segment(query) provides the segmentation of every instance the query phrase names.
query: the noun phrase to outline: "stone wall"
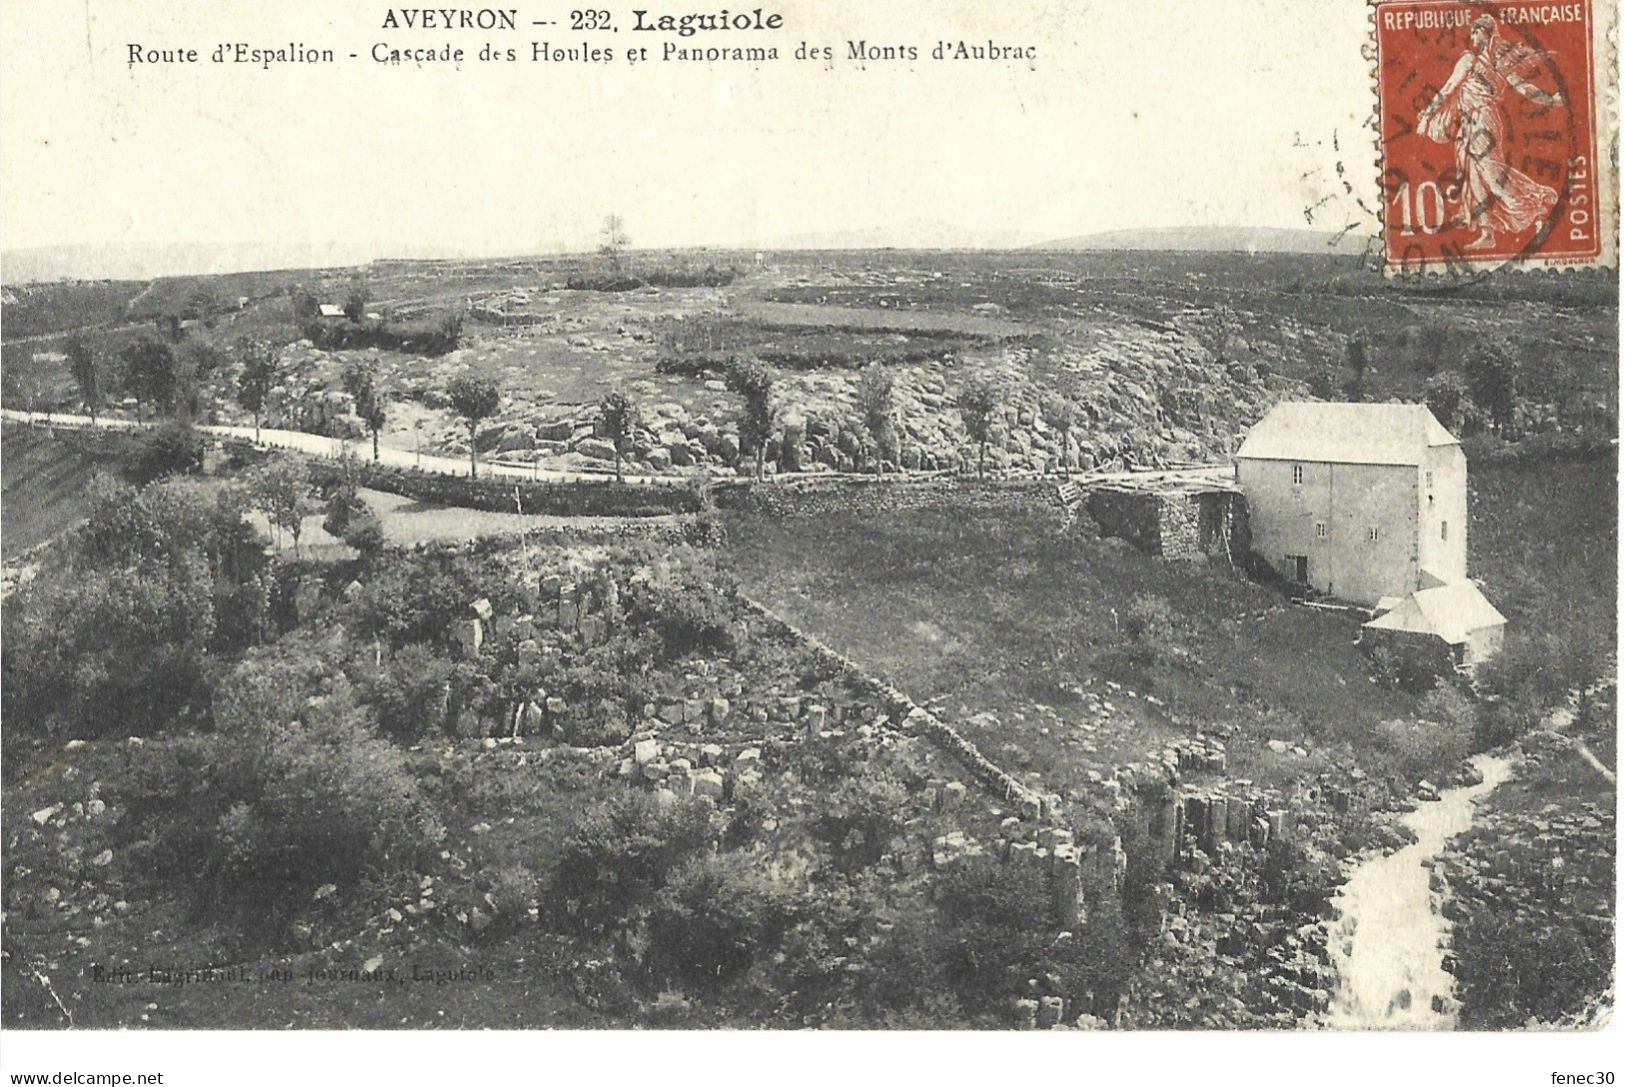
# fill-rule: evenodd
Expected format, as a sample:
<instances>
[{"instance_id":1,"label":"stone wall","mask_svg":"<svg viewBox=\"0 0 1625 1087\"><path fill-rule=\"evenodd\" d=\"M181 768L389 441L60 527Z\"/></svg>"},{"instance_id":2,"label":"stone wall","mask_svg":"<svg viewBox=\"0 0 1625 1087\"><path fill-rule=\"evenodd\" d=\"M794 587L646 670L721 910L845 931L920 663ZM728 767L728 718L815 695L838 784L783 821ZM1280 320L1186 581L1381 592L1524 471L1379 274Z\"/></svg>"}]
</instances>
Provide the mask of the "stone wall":
<instances>
[{"instance_id":1,"label":"stone wall","mask_svg":"<svg viewBox=\"0 0 1625 1087\"><path fill-rule=\"evenodd\" d=\"M1059 818L1058 800L1037 793L989 760L972 744L939 718L915 703L901 691L871 675L848 658L827 646L820 640L794 626L760 603L742 596L743 606L777 636L799 643L843 673L854 686L871 694L886 711L893 725L905 732L925 737L959 761L990 794L1002 801L1014 803L1024 819L1053 821Z\"/></svg>"},{"instance_id":2,"label":"stone wall","mask_svg":"<svg viewBox=\"0 0 1625 1087\"><path fill-rule=\"evenodd\" d=\"M837 512L878 512L971 505L991 509L1052 507L1055 482L1038 479L980 480L949 474L925 477L911 476L848 476L775 481L768 483L729 482L716 485L712 493L718 507L784 516Z\"/></svg>"},{"instance_id":3,"label":"stone wall","mask_svg":"<svg viewBox=\"0 0 1625 1087\"><path fill-rule=\"evenodd\" d=\"M471 478L382 465L365 459L357 462L362 486L427 502L496 512L574 516L644 517L697 512L701 505L695 489L681 485L627 484L608 479L557 481L489 477ZM338 466L326 461L313 461L318 481L336 476Z\"/></svg>"},{"instance_id":4,"label":"stone wall","mask_svg":"<svg viewBox=\"0 0 1625 1087\"><path fill-rule=\"evenodd\" d=\"M1250 549L1246 501L1240 493L1226 490L1196 490L1180 489L1163 492L1125 487L1101 487L1090 491L1084 505L1104 536L1125 539L1145 554L1170 558L1220 558L1233 565Z\"/></svg>"}]
</instances>

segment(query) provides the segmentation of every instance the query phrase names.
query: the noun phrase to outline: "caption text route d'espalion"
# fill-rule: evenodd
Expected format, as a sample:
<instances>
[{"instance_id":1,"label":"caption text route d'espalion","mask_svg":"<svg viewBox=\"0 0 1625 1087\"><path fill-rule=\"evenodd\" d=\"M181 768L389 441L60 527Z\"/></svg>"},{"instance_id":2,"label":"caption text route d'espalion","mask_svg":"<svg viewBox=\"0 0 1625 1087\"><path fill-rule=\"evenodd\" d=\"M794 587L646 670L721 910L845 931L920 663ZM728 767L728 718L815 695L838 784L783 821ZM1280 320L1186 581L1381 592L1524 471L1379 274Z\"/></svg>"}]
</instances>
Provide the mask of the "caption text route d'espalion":
<instances>
[{"instance_id":1,"label":"caption text route d'espalion","mask_svg":"<svg viewBox=\"0 0 1625 1087\"><path fill-rule=\"evenodd\" d=\"M445 41L430 46L376 41L364 54L297 42L279 43L222 42L204 50L189 46L158 46L137 42L126 43L126 66L208 63L259 66L330 64L363 57L381 64L419 64L479 62L583 62L592 63L695 60L760 62L780 59L780 45L764 44L695 47L680 40L700 34L720 32L771 32L785 29L784 15L761 8L738 11L727 9L676 14L637 9L621 13L605 9L580 9L554 13L548 18L525 18L518 9L387 8L378 22L378 29L390 31L463 31L518 32L550 27L581 34L654 33L668 36L656 46L630 45L619 50L582 41L577 45L532 40L525 48L487 41L476 47ZM831 62L840 59L859 62L937 60L1035 60L1036 46L985 40L940 40L926 46L848 40L840 47L802 42L784 51L796 59Z\"/></svg>"}]
</instances>

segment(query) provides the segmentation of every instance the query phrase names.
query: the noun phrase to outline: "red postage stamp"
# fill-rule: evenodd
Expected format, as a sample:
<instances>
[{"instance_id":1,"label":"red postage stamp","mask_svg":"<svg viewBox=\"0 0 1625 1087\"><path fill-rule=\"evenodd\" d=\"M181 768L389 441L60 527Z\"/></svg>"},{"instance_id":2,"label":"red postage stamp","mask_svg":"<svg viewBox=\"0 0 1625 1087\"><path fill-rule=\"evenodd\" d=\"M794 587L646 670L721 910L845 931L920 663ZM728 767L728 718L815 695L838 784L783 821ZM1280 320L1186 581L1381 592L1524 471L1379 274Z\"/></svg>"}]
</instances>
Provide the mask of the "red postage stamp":
<instances>
[{"instance_id":1,"label":"red postage stamp","mask_svg":"<svg viewBox=\"0 0 1625 1087\"><path fill-rule=\"evenodd\" d=\"M1611 146L1599 146L1599 131L1608 133L1611 80L1597 69L1608 42L1594 20L1592 0L1467 3L1456 0L1378 0L1374 7L1382 181L1385 269L1390 275L1473 274L1494 268L1613 264L1616 246ZM1612 21L1610 3L1598 15Z\"/></svg>"}]
</instances>

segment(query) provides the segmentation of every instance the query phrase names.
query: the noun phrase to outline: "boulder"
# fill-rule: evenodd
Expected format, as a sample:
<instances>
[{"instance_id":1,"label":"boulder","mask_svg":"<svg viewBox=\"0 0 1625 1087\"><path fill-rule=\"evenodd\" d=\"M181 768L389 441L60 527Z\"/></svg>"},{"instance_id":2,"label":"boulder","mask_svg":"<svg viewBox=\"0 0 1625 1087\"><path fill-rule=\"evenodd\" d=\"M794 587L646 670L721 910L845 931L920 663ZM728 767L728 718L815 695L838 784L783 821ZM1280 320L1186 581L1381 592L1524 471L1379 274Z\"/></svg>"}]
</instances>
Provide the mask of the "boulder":
<instances>
[{"instance_id":1,"label":"boulder","mask_svg":"<svg viewBox=\"0 0 1625 1087\"><path fill-rule=\"evenodd\" d=\"M724 780L721 773L713 769L705 769L691 773L690 778L691 792L697 796L706 796L719 800L724 796Z\"/></svg>"},{"instance_id":2,"label":"boulder","mask_svg":"<svg viewBox=\"0 0 1625 1087\"><path fill-rule=\"evenodd\" d=\"M598 460L611 462L615 459L616 453L614 445L606 439L587 437L576 443L573 450L583 456Z\"/></svg>"},{"instance_id":3,"label":"boulder","mask_svg":"<svg viewBox=\"0 0 1625 1087\"><path fill-rule=\"evenodd\" d=\"M536 434L534 428L524 424L519 424L510 428L502 437L496 448L497 453L510 452L534 448L536 440Z\"/></svg>"}]
</instances>

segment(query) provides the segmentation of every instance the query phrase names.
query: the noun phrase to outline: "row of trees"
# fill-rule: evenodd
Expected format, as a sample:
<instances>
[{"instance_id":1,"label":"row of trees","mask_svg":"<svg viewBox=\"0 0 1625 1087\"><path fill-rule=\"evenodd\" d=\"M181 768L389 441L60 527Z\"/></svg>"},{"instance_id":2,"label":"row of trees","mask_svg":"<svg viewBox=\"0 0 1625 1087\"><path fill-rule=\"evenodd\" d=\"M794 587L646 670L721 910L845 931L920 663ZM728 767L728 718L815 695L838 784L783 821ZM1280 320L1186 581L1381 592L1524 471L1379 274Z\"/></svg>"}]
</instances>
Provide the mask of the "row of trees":
<instances>
[{"instance_id":1,"label":"row of trees","mask_svg":"<svg viewBox=\"0 0 1625 1087\"><path fill-rule=\"evenodd\" d=\"M776 414L772 401L775 380L770 370L756 360L733 360L727 370L727 387L740 398L740 445L754 455L754 476L762 478ZM899 462L901 442L897 426L894 376L878 361L863 370L856 387L856 407L874 454L872 460L877 474L887 462ZM966 380L957 404L965 430L979 448L979 473L985 473L986 450L1003 403L1002 389L991 378L977 373ZM622 477L622 461L640 419L637 405L623 389L614 389L601 398L598 410L599 430L614 446L617 478ZM471 426L471 445L478 422L489 414L492 391L481 389L476 397L471 385L453 386L453 406ZM1077 420L1077 407L1068 396L1052 392L1044 397L1040 406L1047 423L1066 441Z\"/></svg>"},{"instance_id":2,"label":"row of trees","mask_svg":"<svg viewBox=\"0 0 1625 1087\"><path fill-rule=\"evenodd\" d=\"M94 420L115 397L132 397L139 405L159 413L191 418L200 412L203 401L203 383L227 362L227 355L208 341L192 339L174 343L146 334L115 350L106 342L81 334L70 336L64 346L69 372L86 411ZM43 359L20 354L14 359L8 358L4 374L7 396L32 411L52 392L50 374Z\"/></svg>"}]
</instances>

